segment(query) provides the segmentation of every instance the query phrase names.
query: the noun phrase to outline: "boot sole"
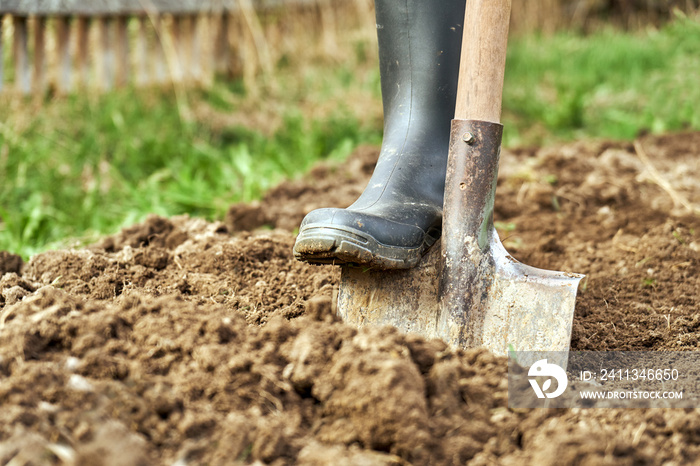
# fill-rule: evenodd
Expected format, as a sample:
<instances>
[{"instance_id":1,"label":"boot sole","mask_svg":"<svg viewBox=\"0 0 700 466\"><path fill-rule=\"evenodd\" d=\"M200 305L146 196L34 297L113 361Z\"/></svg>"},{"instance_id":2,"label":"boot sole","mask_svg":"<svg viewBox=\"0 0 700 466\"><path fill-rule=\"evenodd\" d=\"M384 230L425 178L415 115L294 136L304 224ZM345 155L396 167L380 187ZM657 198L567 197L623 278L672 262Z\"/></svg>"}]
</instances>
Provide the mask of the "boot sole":
<instances>
[{"instance_id":1,"label":"boot sole","mask_svg":"<svg viewBox=\"0 0 700 466\"><path fill-rule=\"evenodd\" d=\"M359 266L366 266L387 269L406 269L417 265L423 255L437 240L441 232L440 228L433 229L426 234L422 244L415 248L409 248L383 245L366 233L347 227L313 225L308 225L299 233L294 248L294 256L298 260L314 264L325 264Z\"/></svg>"}]
</instances>

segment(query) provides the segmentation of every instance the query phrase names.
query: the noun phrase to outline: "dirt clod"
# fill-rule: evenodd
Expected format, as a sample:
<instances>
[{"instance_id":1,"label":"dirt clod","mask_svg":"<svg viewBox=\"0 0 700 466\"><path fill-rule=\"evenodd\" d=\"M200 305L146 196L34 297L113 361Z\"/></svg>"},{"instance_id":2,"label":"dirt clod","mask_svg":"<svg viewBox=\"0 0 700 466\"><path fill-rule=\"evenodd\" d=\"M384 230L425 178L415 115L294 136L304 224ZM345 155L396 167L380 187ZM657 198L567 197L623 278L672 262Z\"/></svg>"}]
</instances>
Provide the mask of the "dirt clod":
<instances>
[{"instance_id":1,"label":"dirt clod","mask_svg":"<svg viewBox=\"0 0 700 466\"><path fill-rule=\"evenodd\" d=\"M6 251L0 251L0 276L9 273L20 273L23 262L22 258L18 255L10 253Z\"/></svg>"}]
</instances>

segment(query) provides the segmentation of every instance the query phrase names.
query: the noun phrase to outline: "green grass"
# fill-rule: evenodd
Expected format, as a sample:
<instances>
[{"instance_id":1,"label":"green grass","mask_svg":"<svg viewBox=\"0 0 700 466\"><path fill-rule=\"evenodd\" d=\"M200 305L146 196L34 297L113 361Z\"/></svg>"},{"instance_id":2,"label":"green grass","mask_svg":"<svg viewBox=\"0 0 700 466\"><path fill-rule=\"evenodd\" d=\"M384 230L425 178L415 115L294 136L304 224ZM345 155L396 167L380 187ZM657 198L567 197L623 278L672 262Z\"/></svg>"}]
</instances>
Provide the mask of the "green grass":
<instances>
[{"instance_id":1,"label":"green grass","mask_svg":"<svg viewBox=\"0 0 700 466\"><path fill-rule=\"evenodd\" d=\"M361 143L379 144L381 136L379 81L373 44L356 48L354 58L290 71L288 66L254 90L240 82L217 82L210 90L174 94L171 90L122 90L98 97L90 94L47 100L40 103L0 96L0 249L22 254L25 258L45 249L73 244L76 238L84 242L141 220L149 213L168 215L185 213L220 220L231 202L254 200L282 179L301 176L320 158L343 158ZM640 131L663 132L687 128L700 129L700 86L696 85L700 70L700 23L682 18L661 29L629 34L606 30L586 37L572 34L512 38L509 51L504 99L505 146L540 145L581 138L633 139Z\"/></svg>"},{"instance_id":2,"label":"green grass","mask_svg":"<svg viewBox=\"0 0 700 466\"><path fill-rule=\"evenodd\" d=\"M201 122L182 120L172 94L150 95L153 91L124 90L94 99L76 96L64 102L50 104L46 114L40 112L25 123L8 121L0 124L0 204L0 250L9 250L27 257L50 246L65 246L67 238L91 240L99 235L142 220L149 212L167 216L186 213L211 219L222 218L230 203L258 199L265 191L283 179L301 175L321 158L344 158L362 141L380 142L380 131L360 127L358 121L338 114L322 120L306 121L301 114L287 113L278 131L269 137L242 127L211 128ZM210 93L204 93L199 97L206 101ZM21 132L14 131L13 126L23 126Z\"/></svg>"},{"instance_id":3,"label":"green grass","mask_svg":"<svg viewBox=\"0 0 700 466\"><path fill-rule=\"evenodd\" d=\"M651 29L634 34L624 34L614 30L605 30L584 38L579 35L563 33L550 37L533 36L513 39L508 52L504 98L505 145L545 145L554 140L570 140L590 137L620 139L634 139L641 131L658 133L689 128L700 128L700 88L697 84L700 68L697 52L700 48L700 22L681 17L660 30Z\"/></svg>"}]
</instances>

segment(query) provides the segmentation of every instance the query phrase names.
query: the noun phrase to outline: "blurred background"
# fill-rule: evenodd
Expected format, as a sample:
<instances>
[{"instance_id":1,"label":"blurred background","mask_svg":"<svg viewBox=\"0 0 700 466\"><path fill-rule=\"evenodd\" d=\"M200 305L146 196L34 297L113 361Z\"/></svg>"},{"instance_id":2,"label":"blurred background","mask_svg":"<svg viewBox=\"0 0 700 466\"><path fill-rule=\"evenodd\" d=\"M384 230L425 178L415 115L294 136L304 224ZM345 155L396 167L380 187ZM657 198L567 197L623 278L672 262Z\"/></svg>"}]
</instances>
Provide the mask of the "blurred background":
<instances>
[{"instance_id":1,"label":"blurred background","mask_svg":"<svg viewBox=\"0 0 700 466\"><path fill-rule=\"evenodd\" d=\"M373 5L372 0L101 0L92 2L3 0L0 4L0 248L27 257L46 249L81 245L143 219L149 212L167 216L183 213L221 220L231 202L253 201L283 179L303 176L318 159L342 160L361 144L381 144L382 117ZM541 146L588 138L632 140L640 134L700 130L700 86L696 85L700 70L700 0L545 0L530 2L514 0L504 99L505 147Z\"/></svg>"}]
</instances>

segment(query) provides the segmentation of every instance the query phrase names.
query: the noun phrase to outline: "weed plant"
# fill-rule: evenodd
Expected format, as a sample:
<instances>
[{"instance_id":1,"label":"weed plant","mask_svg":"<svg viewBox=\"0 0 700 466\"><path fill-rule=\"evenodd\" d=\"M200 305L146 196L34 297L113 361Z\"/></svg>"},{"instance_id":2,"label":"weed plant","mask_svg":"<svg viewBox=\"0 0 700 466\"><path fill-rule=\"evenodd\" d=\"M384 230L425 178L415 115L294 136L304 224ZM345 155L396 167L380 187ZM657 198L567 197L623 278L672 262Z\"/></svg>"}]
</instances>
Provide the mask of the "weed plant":
<instances>
[{"instance_id":1,"label":"weed plant","mask_svg":"<svg viewBox=\"0 0 700 466\"><path fill-rule=\"evenodd\" d=\"M88 93L59 98L25 99L0 94L0 249L28 256L51 247L63 247L92 239L143 219L149 212L167 216L184 213L219 220L232 202L254 200L282 179L302 176L319 158L343 159L359 144L378 144L381 140L381 103L375 43L351 39L349 55L341 60L308 63L285 57L272 75L262 76L257 82L219 79L209 89L176 93L168 89L118 90L99 97ZM700 72L700 22L683 17L662 28L630 33L608 30L584 36L564 32L550 36L530 35L513 37L509 48L504 99L505 146L540 145L579 138L633 139L640 131L660 132L700 128L700 87L696 82Z\"/></svg>"}]
</instances>

